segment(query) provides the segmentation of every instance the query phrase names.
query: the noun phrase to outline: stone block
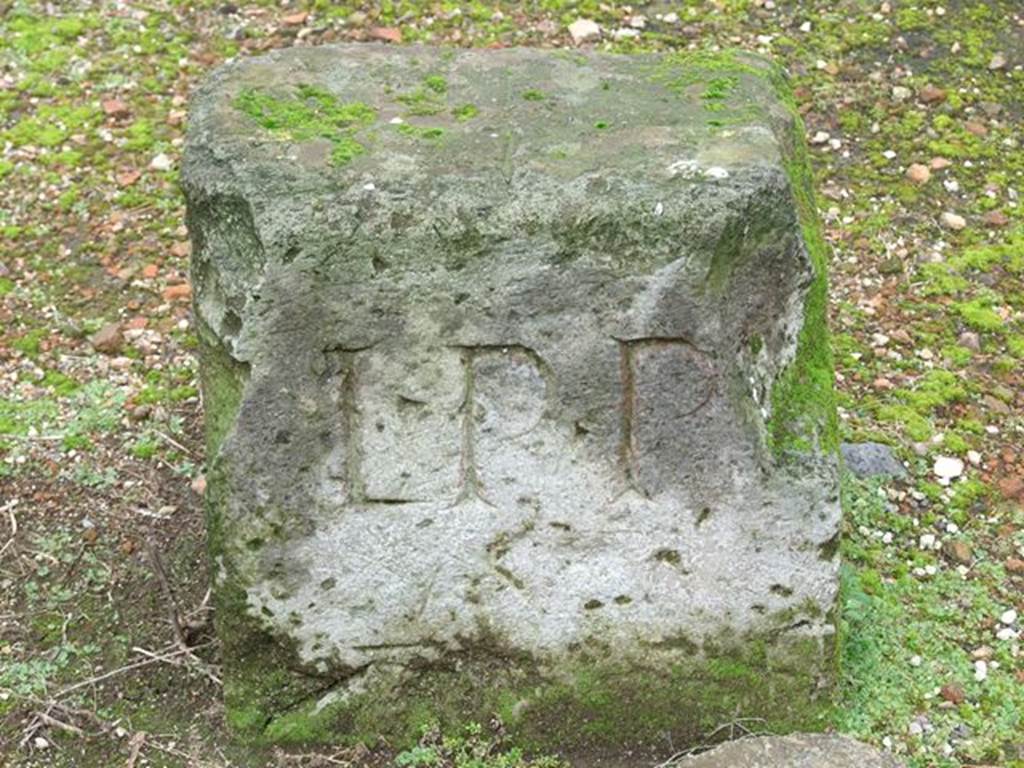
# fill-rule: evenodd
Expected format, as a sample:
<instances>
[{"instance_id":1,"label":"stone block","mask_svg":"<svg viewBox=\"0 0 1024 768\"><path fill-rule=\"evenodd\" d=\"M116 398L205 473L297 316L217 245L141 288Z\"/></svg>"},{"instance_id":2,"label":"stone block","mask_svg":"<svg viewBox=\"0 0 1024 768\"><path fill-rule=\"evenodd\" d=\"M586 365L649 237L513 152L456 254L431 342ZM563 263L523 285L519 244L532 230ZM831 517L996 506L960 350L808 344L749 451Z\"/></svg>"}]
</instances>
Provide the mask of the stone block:
<instances>
[{"instance_id":1,"label":"stone block","mask_svg":"<svg viewBox=\"0 0 1024 768\"><path fill-rule=\"evenodd\" d=\"M500 719L527 745L567 750L625 746L676 747L735 717L764 717L774 730L821 727L834 677L839 510L832 374L825 325L825 256L806 168L802 132L781 74L761 59L739 55L618 56L531 50L467 51L354 45L292 49L231 63L213 73L194 99L183 166L208 440L208 521L229 722L246 734L271 741L414 739L420 723Z\"/></svg>"},{"instance_id":2,"label":"stone block","mask_svg":"<svg viewBox=\"0 0 1024 768\"><path fill-rule=\"evenodd\" d=\"M820 734L794 734L787 736L767 736L742 738L722 745L702 754L685 757L676 763L680 768L903 768L903 763L894 756L844 736Z\"/></svg>"}]
</instances>

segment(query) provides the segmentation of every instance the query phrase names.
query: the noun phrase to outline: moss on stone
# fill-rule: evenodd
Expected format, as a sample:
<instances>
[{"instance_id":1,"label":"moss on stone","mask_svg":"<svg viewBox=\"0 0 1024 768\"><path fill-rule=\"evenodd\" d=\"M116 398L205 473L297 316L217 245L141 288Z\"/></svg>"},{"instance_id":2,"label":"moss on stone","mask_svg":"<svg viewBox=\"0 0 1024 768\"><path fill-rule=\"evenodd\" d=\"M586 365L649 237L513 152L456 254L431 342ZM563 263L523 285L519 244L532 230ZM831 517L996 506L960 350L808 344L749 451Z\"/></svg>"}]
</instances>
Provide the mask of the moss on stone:
<instances>
[{"instance_id":1,"label":"moss on stone","mask_svg":"<svg viewBox=\"0 0 1024 768\"><path fill-rule=\"evenodd\" d=\"M447 93L447 86L443 79L435 80L428 76L422 86L412 91L398 96L396 100L406 106L408 115L421 116L429 116L438 114L446 108L444 98Z\"/></svg>"},{"instance_id":2,"label":"moss on stone","mask_svg":"<svg viewBox=\"0 0 1024 768\"><path fill-rule=\"evenodd\" d=\"M663 55L650 73L652 81L677 94L683 94L699 86L703 86L700 95L708 109L716 111L722 108L721 102L730 96L738 87L741 75L765 76L767 64L755 64L750 56L739 51L729 49L722 51L685 51Z\"/></svg>"},{"instance_id":3,"label":"moss on stone","mask_svg":"<svg viewBox=\"0 0 1024 768\"><path fill-rule=\"evenodd\" d=\"M248 376L248 366L235 360L220 344L210 339L212 332L201 328L199 349L201 382L205 409L204 416L207 456L214 457L233 422L241 403L243 388Z\"/></svg>"},{"instance_id":4,"label":"moss on stone","mask_svg":"<svg viewBox=\"0 0 1024 768\"><path fill-rule=\"evenodd\" d=\"M475 118L479 113L479 109L474 105L470 103L467 103L453 108L451 111L456 120L463 122Z\"/></svg>"},{"instance_id":5,"label":"moss on stone","mask_svg":"<svg viewBox=\"0 0 1024 768\"><path fill-rule=\"evenodd\" d=\"M253 672L246 702L236 679L227 693L230 722L249 736L275 743L335 742L344 743L371 742L382 736L396 747L412 745L425 722L438 722L446 729L498 715L516 740L526 748L575 752L612 747L666 748L666 736L676 743L694 743L720 725L738 718L760 718L771 731L822 730L831 715L831 691L819 678L823 656L834 656L834 643L823 648L816 639L790 639L784 643L776 636L709 643L704 654L681 651L676 661L659 670L616 659L610 650L596 644L591 655L581 655L541 675L533 666L508 658L505 649L491 637L436 663L426 663L403 685L373 689L319 706L314 696L285 711L267 711L259 704L267 683L276 683L274 667L260 676Z\"/></svg>"},{"instance_id":6,"label":"moss on stone","mask_svg":"<svg viewBox=\"0 0 1024 768\"><path fill-rule=\"evenodd\" d=\"M771 396L771 414L769 426L769 442L776 456L783 459L815 452L836 453L839 443L839 429L834 393L834 368L828 330L827 311L828 279L828 250L820 227L802 121L797 111L787 79L780 69L773 67L764 75L787 108L792 124L787 133L792 140L784 143L785 165L797 211L803 239L814 273L804 304L804 315L794 358L773 384Z\"/></svg>"},{"instance_id":7,"label":"moss on stone","mask_svg":"<svg viewBox=\"0 0 1024 768\"><path fill-rule=\"evenodd\" d=\"M651 78L672 92L683 94L693 92L715 113L726 109L725 100L742 86L744 79L755 78L773 91L785 109L787 124L777 131L784 154L783 160L796 207L802 236L814 273L804 304L804 315L793 359L773 384L767 438L774 455L784 462L814 452L834 453L838 448L839 434L833 389L834 370L827 326L827 280L828 250L820 229L808 155L804 141L804 129L786 76L781 69L767 60L734 50L683 52L664 56L654 70ZM711 129L759 120L779 123L779 115L766 115L764 106L739 105L736 111L716 115L708 124Z\"/></svg>"},{"instance_id":8,"label":"moss on stone","mask_svg":"<svg viewBox=\"0 0 1024 768\"><path fill-rule=\"evenodd\" d=\"M329 92L313 86L302 85L297 88L297 99L283 99L266 92L250 88L243 90L234 100L234 106L266 130L282 139L299 142L320 138L330 141L333 146L330 159L334 165L343 166L367 149L354 138L353 133L360 128L370 125L376 120L377 111L363 102L342 102Z\"/></svg>"},{"instance_id":9,"label":"moss on stone","mask_svg":"<svg viewBox=\"0 0 1024 768\"><path fill-rule=\"evenodd\" d=\"M447 82L444 77L437 75L426 76L423 82L426 87L438 94L443 94L447 92Z\"/></svg>"},{"instance_id":10,"label":"moss on stone","mask_svg":"<svg viewBox=\"0 0 1024 768\"><path fill-rule=\"evenodd\" d=\"M205 504L208 553L215 582L216 628L221 641L225 672L224 692L227 721L230 727L243 736L261 736L276 711L285 710L306 699L325 684L298 663L294 645L269 633L249 611L245 592L227 564L231 562L224 530L224 519L227 512L227 472L220 449L237 417L248 376L248 366L235 360L226 349L214 340L212 332L201 323L198 328L202 388L204 401L207 454L210 458Z\"/></svg>"},{"instance_id":11,"label":"moss on stone","mask_svg":"<svg viewBox=\"0 0 1024 768\"><path fill-rule=\"evenodd\" d=\"M434 126L422 126L412 125L408 123L401 123L396 126L397 132L404 136L418 140L433 141L441 139L444 135L445 131L442 127Z\"/></svg>"},{"instance_id":12,"label":"moss on stone","mask_svg":"<svg viewBox=\"0 0 1024 768\"><path fill-rule=\"evenodd\" d=\"M365 153L367 148L351 137L346 135L340 137L334 141L330 156L332 164L339 166L345 165L357 156Z\"/></svg>"}]
</instances>

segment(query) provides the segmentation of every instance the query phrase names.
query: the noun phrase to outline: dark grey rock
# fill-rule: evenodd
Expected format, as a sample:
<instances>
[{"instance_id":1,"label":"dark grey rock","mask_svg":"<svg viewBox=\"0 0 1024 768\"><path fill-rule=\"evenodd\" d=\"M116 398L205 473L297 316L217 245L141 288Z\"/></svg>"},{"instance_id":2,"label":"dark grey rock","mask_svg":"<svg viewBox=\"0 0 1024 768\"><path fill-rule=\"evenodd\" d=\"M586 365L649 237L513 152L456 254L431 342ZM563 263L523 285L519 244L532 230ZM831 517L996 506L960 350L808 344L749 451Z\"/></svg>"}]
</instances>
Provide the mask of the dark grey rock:
<instances>
[{"instance_id":1,"label":"dark grey rock","mask_svg":"<svg viewBox=\"0 0 1024 768\"><path fill-rule=\"evenodd\" d=\"M843 443L840 448L846 468L854 475L859 478L886 477L903 477L907 475L906 469L888 445L872 442L863 443Z\"/></svg>"},{"instance_id":2,"label":"dark grey rock","mask_svg":"<svg viewBox=\"0 0 1024 768\"><path fill-rule=\"evenodd\" d=\"M696 756L686 758L675 764L680 768L902 768L903 764L891 755L847 737L821 734L795 734L788 736L775 736L747 738L731 742Z\"/></svg>"}]
</instances>

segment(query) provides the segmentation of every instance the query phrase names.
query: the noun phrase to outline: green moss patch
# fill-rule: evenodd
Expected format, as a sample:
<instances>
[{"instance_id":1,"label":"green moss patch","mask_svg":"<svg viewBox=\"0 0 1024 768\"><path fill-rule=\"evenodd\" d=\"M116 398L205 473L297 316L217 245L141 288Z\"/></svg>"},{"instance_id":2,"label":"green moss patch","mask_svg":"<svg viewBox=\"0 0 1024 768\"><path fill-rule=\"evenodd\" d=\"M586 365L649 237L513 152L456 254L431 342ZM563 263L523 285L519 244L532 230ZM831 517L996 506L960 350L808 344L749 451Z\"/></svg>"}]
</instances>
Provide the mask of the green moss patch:
<instances>
[{"instance_id":1,"label":"green moss patch","mask_svg":"<svg viewBox=\"0 0 1024 768\"><path fill-rule=\"evenodd\" d=\"M445 135L445 129L438 126L418 126L407 123L403 123L396 126L397 132L404 136L420 140L439 140Z\"/></svg>"},{"instance_id":2,"label":"green moss patch","mask_svg":"<svg viewBox=\"0 0 1024 768\"><path fill-rule=\"evenodd\" d=\"M807 151L803 140L804 126L795 108L792 94L780 71L772 69L767 76L784 104L789 107L795 141L787 150L786 167L804 241L814 272L814 277L805 299L803 323L798 337L795 357L773 385L771 396L771 417L769 425L769 441L777 456L796 455L815 450L833 454L838 448L839 433L834 391L834 366L828 331L828 249L821 231Z\"/></svg>"},{"instance_id":3,"label":"green moss patch","mask_svg":"<svg viewBox=\"0 0 1024 768\"><path fill-rule=\"evenodd\" d=\"M456 107L452 109L452 115L459 121L465 121L475 118L479 113L479 109L473 104L468 103Z\"/></svg>"},{"instance_id":4,"label":"green moss patch","mask_svg":"<svg viewBox=\"0 0 1024 768\"><path fill-rule=\"evenodd\" d=\"M333 146L330 157L333 165L342 166L366 151L366 146L354 139L356 131L372 124L377 118L377 110L361 102L342 102L333 94L313 86L303 85L298 87L296 98L282 99L263 91L252 89L243 90L234 101L234 106L255 121L264 129L285 140L300 142L320 138L330 141Z\"/></svg>"},{"instance_id":5,"label":"green moss patch","mask_svg":"<svg viewBox=\"0 0 1024 768\"><path fill-rule=\"evenodd\" d=\"M396 100L408 107L406 115L423 116L437 115L445 110L448 87L445 79L438 75L432 75L424 78L421 86L412 91L398 96Z\"/></svg>"},{"instance_id":6,"label":"green moss patch","mask_svg":"<svg viewBox=\"0 0 1024 768\"><path fill-rule=\"evenodd\" d=\"M311 678L286 673L287 660L267 664L267 647L252 655L230 655L235 661L226 695L230 723L252 738L279 743L369 743L384 735L394 746L411 747L424 726L435 721L448 730L497 714L517 743L530 750L557 750L562 753L603 748L637 747L665 751L667 737L678 743L695 743L722 724L741 718L760 718L772 731L819 730L828 725L831 712L830 688L823 687L819 674L835 651L817 641L770 637L749 637L723 645L705 644L706 657L683 652L661 670L616 660L596 642L591 656L583 655L542 675L531 661L489 637L434 664L425 661L402 685L387 684L347 698L327 696L331 688L311 689L309 698L298 703L293 698ZM245 607L233 605L234 616ZM242 669L236 660L249 660ZM282 710L291 697L292 706ZM341 679L352 670L342 670Z\"/></svg>"},{"instance_id":7,"label":"green moss patch","mask_svg":"<svg viewBox=\"0 0 1024 768\"><path fill-rule=\"evenodd\" d=\"M975 330L986 332L1000 332L1004 330L1005 322L995 308L997 301L995 296L989 291L970 300L955 304L954 308L967 326Z\"/></svg>"}]
</instances>

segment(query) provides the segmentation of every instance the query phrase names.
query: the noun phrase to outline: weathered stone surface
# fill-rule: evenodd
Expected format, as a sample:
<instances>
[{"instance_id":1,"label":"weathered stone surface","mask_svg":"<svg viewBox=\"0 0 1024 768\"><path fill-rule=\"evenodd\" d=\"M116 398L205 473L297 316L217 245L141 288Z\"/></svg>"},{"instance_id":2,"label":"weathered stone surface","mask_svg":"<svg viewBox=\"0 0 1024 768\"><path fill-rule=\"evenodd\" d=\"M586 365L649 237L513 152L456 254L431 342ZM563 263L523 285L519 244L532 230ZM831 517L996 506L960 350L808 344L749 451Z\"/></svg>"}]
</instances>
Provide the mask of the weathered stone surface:
<instances>
[{"instance_id":1,"label":"weathered stone surface","mask_svg":"<svg viewBox=\"0 0 1024 768\"><path fill-rule=\"evenodd\" d=\"M907 475L907 471L895 455L891 447L880 443L867 442L863 443L842 443L841 452L846 467L851 473L860 478L867 478L883 476L894 477L903 477Z\"/></svg>"},{"instance_id":2,"label":"weathered stone surface","mask_svg":"<svg viewBox=\"0 0 1024 768\"><path fill-rule=\"evenodd\" d=\"M567 748L614 744L678 745L737 715L766 716L777 729L819 726L832 683L839 518L835 426L825 322L824 254L805 170L801 134L779 75L761 60L732 57L613 57L520 50L461 52L371 46L300 48L228 65L214 73L194 101L184 165L210 454L207 494L229 719L238 728L271 740L409 738L424 718L479 719L497 713L526 743Z\"/></svg>"},{"instance_id":3,"label":"weathered stone surface","mask_svg":"<svg viewBox=\"0 0 1024 768\"><path fill-rule=\"evenodd\" d=\"M686 758L676 764L681 768L901 768L902 764L893 756L846 737L820 734L796 734L789 736L778 736L747 738L728 743L700 755Z\"/></svg>"}]
</instances>

